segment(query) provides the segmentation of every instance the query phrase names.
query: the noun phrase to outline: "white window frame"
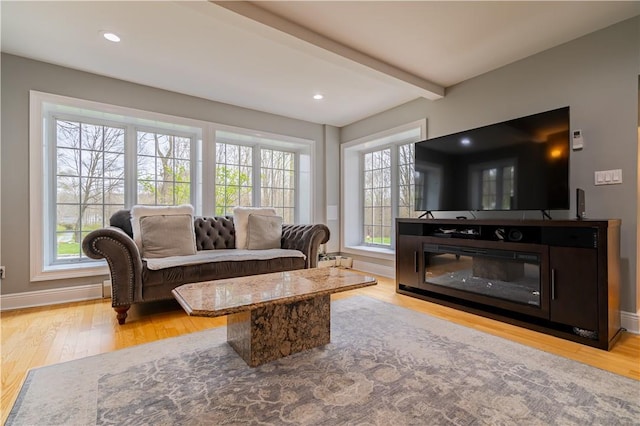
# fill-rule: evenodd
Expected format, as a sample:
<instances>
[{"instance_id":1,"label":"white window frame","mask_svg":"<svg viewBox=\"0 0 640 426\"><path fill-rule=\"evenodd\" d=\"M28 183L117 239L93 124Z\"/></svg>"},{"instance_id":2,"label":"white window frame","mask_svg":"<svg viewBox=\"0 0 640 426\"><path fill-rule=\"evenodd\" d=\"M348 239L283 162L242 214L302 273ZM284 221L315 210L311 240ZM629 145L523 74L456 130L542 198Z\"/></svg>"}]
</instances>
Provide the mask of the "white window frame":
<instances>
[{"instance_id":1,"label":"white window frame","mask_svg":"<svg viewBox=\"0 0 640 426\"><path fill-rule=\"evenodd\" d=\"M47 153L51 140L45 137L46 126L45 117L49 107L63 111L83 110L81 114L71 114L78 116L86 115L101 120L123 122L127 119L139 129L146 127L156 131L165 130L169 132L196 133L199 142L192 152L192 177L192 200L196 214L213 214L215 201L215 135L217 130L223 130L252 137L277 141L273 147L277 149L287 148L299 151L300 164L296 164L296 186L297 192L296 219L298 223L309 223L312 219L314 194L313 167L315 161L316 141L208 122L79 99L30 90L29 157L29 201L30 281L42 281L104 275L110 273L104 260L86 260L75 262L52 264L49 257L44 256L48 247L46 233L51 229L47 222L53 195L47 189L50 165ZM127 188L130 194L125 201L125 209L135 203L137 177L134 172L131 188ZM135 156L125 157L126 166L135 172Z\"/></svg>"},{"instance_id":2,"label":"white window frame","mask_svg":"<svg viewBox=\"0 0 640 426\"><path fill-rule=\"evenodd\" d=\"M426 119L421 119L341 144L341 244L340 251L346 253L390 260L394 259L395 253L394 240L395 220L393 220L391 236L392 240L390 247L364 245L362 232L363 226L363 165L361 159L363 153L377 150L385 147L401 145L426 139ZM397 215L398 188L394 185L391 190L393 217ZM392 148L392 176L398 174L397 153Z\"/></svg>"}]
</instances>

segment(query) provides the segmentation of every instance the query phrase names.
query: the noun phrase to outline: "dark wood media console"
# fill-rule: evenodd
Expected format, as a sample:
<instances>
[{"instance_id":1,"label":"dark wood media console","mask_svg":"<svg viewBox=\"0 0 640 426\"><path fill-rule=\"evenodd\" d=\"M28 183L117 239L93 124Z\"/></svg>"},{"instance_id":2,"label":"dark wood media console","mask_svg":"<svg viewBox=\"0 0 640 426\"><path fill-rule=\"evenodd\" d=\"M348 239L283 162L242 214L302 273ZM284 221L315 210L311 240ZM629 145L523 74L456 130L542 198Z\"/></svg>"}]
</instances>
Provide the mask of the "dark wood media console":
<instances>
[{"instance_id":1,"label":"dark wood media console","mask_svg":"<svg viewBox=\"0 0 640 426\"><path fill-rule=\"evenodd\" d=\"M620 334L619 284L620 276L620 220L536 220L396 219L396 291L400 293L506 322L606 350L611 348Z\"/></svg>"}]
</instances>

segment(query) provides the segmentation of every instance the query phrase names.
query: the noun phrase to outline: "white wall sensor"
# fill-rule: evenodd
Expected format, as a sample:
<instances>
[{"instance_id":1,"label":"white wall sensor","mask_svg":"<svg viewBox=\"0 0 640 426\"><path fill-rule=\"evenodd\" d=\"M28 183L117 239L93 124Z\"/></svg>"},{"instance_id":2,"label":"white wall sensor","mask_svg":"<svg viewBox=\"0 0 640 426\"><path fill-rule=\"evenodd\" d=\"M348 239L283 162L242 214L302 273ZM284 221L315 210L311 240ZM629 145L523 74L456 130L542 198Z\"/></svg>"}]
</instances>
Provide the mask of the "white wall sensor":
<instances>
[{"instance_id":1,"label":"white wall sensor","mask_svg":"<svg viewBox=\"0 0 640 426\"><path fill-rule=\"evenodd\" d=\"M577 129L572 132L572 149L575 150L579 150L583 148L584 144L583 136L582 135L582 131L579 129Z\"/></svg>"}]
</instances>

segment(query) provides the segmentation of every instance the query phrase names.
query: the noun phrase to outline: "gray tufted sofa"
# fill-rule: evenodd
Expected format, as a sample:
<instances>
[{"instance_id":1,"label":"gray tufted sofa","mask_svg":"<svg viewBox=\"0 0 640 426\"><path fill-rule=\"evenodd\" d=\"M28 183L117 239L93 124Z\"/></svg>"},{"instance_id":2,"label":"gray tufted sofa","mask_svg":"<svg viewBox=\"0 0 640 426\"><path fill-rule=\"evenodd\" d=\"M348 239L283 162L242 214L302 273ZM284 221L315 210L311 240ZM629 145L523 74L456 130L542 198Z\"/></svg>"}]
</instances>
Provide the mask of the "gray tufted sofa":
<instances>
[{"instance_id":1,"label":"gray tufted sofa","mask_svg":"<svg viewBox=\"0 0 640 426\"><path fill-rule=\"evenodd\" d=\"M106 259L110 270L112 286L112 305L117 314L118 323L124 324L131 304L158 300L173 299L171 290L180 285L195 282L316 267L319 246L329 240L330 233L328 228L323 224L305 225L283 225L281 248L301 251L306 257L281 257L263 260L222 261L172 267L156 270L148 269L146 260L141 259L140 253L133 239L129 210L119 210L110 219L110 226L93 231L84 238L82 244L83 250L88 257L96 259ZM233 217L195 217L194 228L198 253L205 250L230 249L235 248L235 234Z\"/></svg>"}]
</instances>

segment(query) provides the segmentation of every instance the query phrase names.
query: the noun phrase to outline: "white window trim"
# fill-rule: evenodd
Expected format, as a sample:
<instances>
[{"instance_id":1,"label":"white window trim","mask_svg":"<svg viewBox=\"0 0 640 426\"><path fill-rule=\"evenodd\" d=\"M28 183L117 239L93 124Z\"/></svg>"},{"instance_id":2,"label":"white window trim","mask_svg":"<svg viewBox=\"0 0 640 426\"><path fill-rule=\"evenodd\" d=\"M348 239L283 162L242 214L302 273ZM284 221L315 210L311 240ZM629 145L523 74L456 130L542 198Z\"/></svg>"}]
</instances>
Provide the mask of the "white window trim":
<instances>
[{"instance_id":1,"label":"white window trim","mask_svg":"<svg viewBox=\"0 0 640 426\"><path fill-rule=\"evenodd\" d=\"M274 147L292 147L302 155L308 157L307 183L300 183L301 165L296 175L297 201L296 222L301 223L311 223L315 206L315 186L314 175L316 151L316 141L312 140L209 122L80 99L31 90L30 95L29 132L29 202L30 281L41 281L107 275L109 270L104 260L87 261L64 264L46 265L44 253L45 211L45 152L48 147L44 145L43 104L48 103L97 111L102 115L112 114L150 121L150 126L162 128L162 123L200 129L202 142L198 148L201 152L196 164L202 180L196 183L194 206L197 214L214 214L214 197L203 197L202 194L215 194L215 138L216 130L222 130L280 141Z\"/></svg>"},{"instance_id":2,"label":"white window trim","mask_svg":"<svg viewBox=\"0 0 640 426\"><path fill-rule=\"evenodd\" d=\"M363 222L362 195L362 179L360 155L364 152L373 150L379 147L403 143L396 140L398 134L419 128L420 136L414 141L426 140L426 119L421 119L416 121L405 124L341 144L341 204L340 251L349 254L389 260L395 259L395 249L378 246L361 245L361 231ZM392 189L392 196L398 196L393 194L396 189ZM409 143L405 139L404 143Z\"/></svg>"}]
</instances>

